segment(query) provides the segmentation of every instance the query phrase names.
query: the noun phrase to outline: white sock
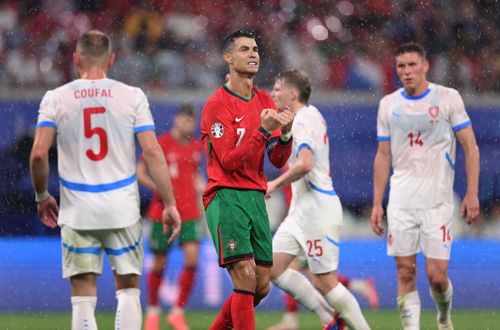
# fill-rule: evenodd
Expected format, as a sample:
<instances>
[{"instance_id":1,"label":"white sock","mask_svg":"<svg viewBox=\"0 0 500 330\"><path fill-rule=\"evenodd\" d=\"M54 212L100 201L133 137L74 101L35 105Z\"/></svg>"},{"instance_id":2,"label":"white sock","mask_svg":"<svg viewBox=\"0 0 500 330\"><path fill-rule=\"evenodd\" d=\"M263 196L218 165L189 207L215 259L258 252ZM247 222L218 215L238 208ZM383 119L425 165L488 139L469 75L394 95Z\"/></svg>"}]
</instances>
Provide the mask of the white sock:
<instances>
[{"instance_id":1,"label":"white sock","mask_svg":"<svg viewBox=\"0 0 500 330\"><path fill-rule=\"evenodd\" d=\"M97 326L95 318L95 310L97 299L97 297L93 296L71 296L72 312L72 324L71 326L72 330L97 330Z\"/></svg>"},{"instance_id":2,"label":"white sock","mask_svg":"<svg viewBox=\"0 0 500 330\"><path fill-rule=\"evenodd\" d=\"M404 330L420 330L420 319L421 305L419 296L416 290L397 298L397 302L401 320Z\"/></svg>"},{"instance_id":3,"label":"white sock","mask_svg":"<svg viewBox=\"0 0 500 330\"><path fill-rule=\"evenodd\" d=\"M329 324L333 319L333 314L329 310L325 309L323 301L325 299L319 294L311 294L317 291L305 276L299 272L291 269L288 269L277 278L273 282L275 285L289 294L301 304L317 314L323 324Z\"/></svg>"},{"instance_id":4,"label":"white sock","mask_svg":"<svg viewBox=\"0 0 500 330\"><path fill-rule=\"evenodd\" d=\"M447 322L450 317L451 310L452 304L453 289L451 281L448 278L448 287L446 291L442 293L433 290L431 286L430 290L430 294L436 305L438 312L438 322L443 324L447 323Z\"/></svg>"},{"instance_id":5,"label":"white sock","mask_svg":"<svg viewBox=\"0 0 500 330\"><path fill-rule=\"evenodd\" d=\"M370 329L362 313L359 305L357 301L350 291L345 288L345 286L338 282L338 285L325 295L326 301L339 313L341 318L345 321L349 328L355 330L365 330Z\"/></svg>"},{"instance_id":6,"label":"white sock","mask_svg":"<svg viewBox=\"0 0 500 330\"><path fill-rule=\"evenodd\" d=\"M353 292L364 296L368 295L365 293L368 291L367 284L365 280L357 279L350 279L348 289Z\"/></svg>"},{"instance_id":7,"label":"white sock","mask_svg":"<svg viewBox=\"0 0 500 330\"><path fill-rule=\"evenodd\" d=\"M118 290L116 293L116 298L118 301L115 320L115 330L140 330L142 325L142 313L140 299L140 290L133 288L128 288L126 289Z\"/></svg>"}]
</instances>

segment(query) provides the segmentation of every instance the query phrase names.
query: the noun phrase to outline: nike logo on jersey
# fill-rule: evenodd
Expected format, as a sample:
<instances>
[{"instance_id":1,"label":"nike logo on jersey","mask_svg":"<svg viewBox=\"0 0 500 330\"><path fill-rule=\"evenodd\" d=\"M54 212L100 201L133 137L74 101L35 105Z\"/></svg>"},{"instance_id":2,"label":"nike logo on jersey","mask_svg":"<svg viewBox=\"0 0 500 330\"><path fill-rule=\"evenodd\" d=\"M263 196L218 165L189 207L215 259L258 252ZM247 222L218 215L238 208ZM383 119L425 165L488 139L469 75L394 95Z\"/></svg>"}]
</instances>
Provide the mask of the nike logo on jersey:
<instances>
[{"instance_id":1,"label":"nike logo on jersey","mask_svg":"<svg viewBox=\"0 0 500 330\"><path fill-rule=\"evenodd\" d=\"M235 118L235 122L237 123L241 121L244 117L245 116L240 117L239 118L237 117Z\"/></svg>"}]
</instances>

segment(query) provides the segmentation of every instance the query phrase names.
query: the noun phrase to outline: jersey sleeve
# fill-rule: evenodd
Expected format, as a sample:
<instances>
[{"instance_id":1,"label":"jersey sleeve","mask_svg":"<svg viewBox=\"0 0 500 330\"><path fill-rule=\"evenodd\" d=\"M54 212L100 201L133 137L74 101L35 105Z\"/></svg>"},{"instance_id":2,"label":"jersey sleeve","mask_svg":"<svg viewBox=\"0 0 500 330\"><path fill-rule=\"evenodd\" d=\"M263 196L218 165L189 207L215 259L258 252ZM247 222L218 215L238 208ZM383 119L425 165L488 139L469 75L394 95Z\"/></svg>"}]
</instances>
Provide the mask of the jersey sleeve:
<instances>
[{"instance_id":1,"label":"jersey sleeve","mask_svg":"<svg viewBox=\"0 0 500 330\"><path fill-rule=\"evenodd\" d=\"M377 140L380 142L389 141L391 140L390 133L390 119L387 115L388 111L387 106L387 100L388 99L384 98L380 101L379 105L377 117Z\"/></svg>"},{"instance_id":2,"label":"jersey sleeve","mask_svg":"<svg viewBox=\"0 0 500 330\"><path fill-rule=\"evenodd\" d=\"M454 132L455 132L468 126L472 124L466 112L464 103L460 95L457 90L452 90L450 94L450 114L449 112L450 119L450 123Z\"/></svg>"},{"instance_id":3,"label":"jersey sleeve","mask_svg":"<svg viewBox=\"0 0 500 330\"><path fill-rule=\"evenodd\" d=\"M314 153L314 141L311 130L307 128L308 126L304 117L299 115L295 120L293 130L293 135L297 148L295 154L296 157L302 149L307 148Z\"/></svg>"},{"instance_id":4,"label":"jersey sleeve","mask_svg":"<svg viewBox=\"0 0 500 330\"><path fill-rule=\"evenodd\" d=\"M137 89L138 96L138 100L136 110L136 116L134 126L134 131L136 134L147 130L155 130L154 121L150 110L149 103L146 96L142 90Z\"/></svg>"},{"instance_id":5,"label":"jersey sleeve","mask_svg":"<svg viewBox=\"0 0 500 330\"><path fill-rule=\"evenodd\" d=\"M211 102L206 104L202 116L202 123L203 129L209 138L214 151L220 161L222 167L226 170L233 171L242 168L244 163L253 156L252 150L263 148L269 137L267 133L262 128L249 133L249 137L241 140L241 144L237 146L237 134L233 127L229 111L221 104L217 102Z\"/></svg>"},{"instance_id":6,"label":"jersey sleeve","mask_svg":"<svg viewBox=\"0 0 500 330\"><path fill-rule=\"evenodd\" d=\"M38 119L36 127L52 127L57 130L57 110L53 96L53 91L49 91L45 93L40 104L39 111Z\"/></svg>"}]
</instances>

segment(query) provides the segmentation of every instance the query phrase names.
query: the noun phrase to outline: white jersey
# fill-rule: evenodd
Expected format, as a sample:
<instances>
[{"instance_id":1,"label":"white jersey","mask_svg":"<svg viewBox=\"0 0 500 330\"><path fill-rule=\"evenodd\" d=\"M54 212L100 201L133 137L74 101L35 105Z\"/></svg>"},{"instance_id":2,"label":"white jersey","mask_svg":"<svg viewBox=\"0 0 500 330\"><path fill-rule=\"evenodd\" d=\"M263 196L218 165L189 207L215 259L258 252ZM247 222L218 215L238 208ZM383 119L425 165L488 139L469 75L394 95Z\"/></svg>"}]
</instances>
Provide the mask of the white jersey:
<instances>
[{"instance_id":1,"label":"white jersey","mask_svg":"<svg viewBox=\"0 0 500 330\"><path fill-rule=\"evenodd\" d=\"M389 205L396 208L411 209L431 208L439 204L453 200L453 188L456 146L455 132L471 124L462 99L458 92L454 89L430 83L427 90L421 95L417 97L412 97L406 94L403 88L383 98L380 102L377 121L377 133L379 141L390 141L391 147L393 173L390 180Z\"/></svg>"},{"instance_id":2,"label":"white jersey","mask_svg":"<svg viewBox=\"0 0 500 330\"><path fill-rule=\"evenodd\" d=\"M101 229L122 228L130 226L140 219L138 187L136 177L135 133L154 129L154 123L145 94L139 89L111 79L91 80L79 79L53 90L48 91L43 98L40 106L37 127L49 126L57 129L58 167L60 182L60 210L58 220L58 225L66 225L75 229Z\"/></svg>"},{"instance_id":3,"label":"white jersey","mask_svg":"<svg viewBox=\"0 0 500 330\"><path fill-rule=\"evenodd\" d=\"M303 219L307 224L307 219L315 218L319 219L323 219L331 224L340 225L342 222L342 217L332 217L335 212L336 204L332 202L332 199L339 199L333 187L332 180L330 174L329 143L326 123L322 115L316 107L309 105L296 112L292 128L293 144L293 153L289 160L290 164L296 163L298 153L304 148L310 149L314 155L314 165L312 170L299 180L292 182L292 199L289 211L288 216L295 219Z\"/></svg>"}]
</instances>

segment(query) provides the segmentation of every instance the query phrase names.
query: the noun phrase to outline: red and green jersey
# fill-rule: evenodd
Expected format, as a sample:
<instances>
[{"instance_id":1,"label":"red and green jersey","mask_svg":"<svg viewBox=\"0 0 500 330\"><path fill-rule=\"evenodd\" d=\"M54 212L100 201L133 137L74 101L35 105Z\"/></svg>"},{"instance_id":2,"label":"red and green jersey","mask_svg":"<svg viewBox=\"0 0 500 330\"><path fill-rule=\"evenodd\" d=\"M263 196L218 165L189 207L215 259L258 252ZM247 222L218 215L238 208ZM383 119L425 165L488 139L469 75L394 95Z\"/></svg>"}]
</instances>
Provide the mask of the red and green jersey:
<instances>
[{"instance_id":1,"label":"red and green jersey","mask_svg":"<svg viewBox=\"0 0 500 330\"><path fill-rule=\"evenodd\" d=\"M218 189L222 187L266 191L267 187L263 168L266 149L272 164L279 168L286 164L291 152L291 140L283 144L279 139L279 128L271 136L261 128L261 121L260 117L262 110L268 108L277 109L268 93L254 88L250 99L245 99L223 86L217 90L215 94L207 100L202 112L201 123L202 142L206 149L207 159L207 171L208 181L206 189L203 195L203 203L206 208Z\"/></svg>"},{"instance_id":2,"label":"red and green jersey","mask_svg":"<svg viewBox=\"0 0 500 330\"><path fill-rule=\"evenodd\" d=\"M195 187L195 178L199 170L201 163L202 146L198 139L193 139L187 144L182 144L175 140L169 132L158 137L159 143L164 153L169 169L170 176L174 191L177 208L183 221L188 220L196 219L200 217L200 213L198 196ZM163 210L163 204L159 192L154 192L147 214L148 218L160 222Z\"/></svg>"}]
</instances>

